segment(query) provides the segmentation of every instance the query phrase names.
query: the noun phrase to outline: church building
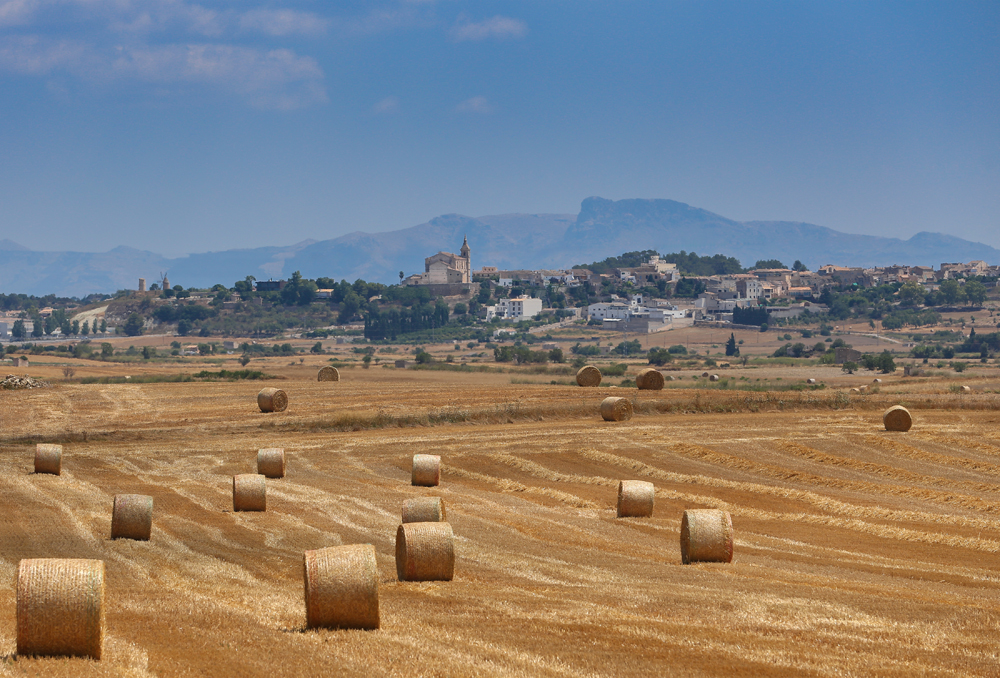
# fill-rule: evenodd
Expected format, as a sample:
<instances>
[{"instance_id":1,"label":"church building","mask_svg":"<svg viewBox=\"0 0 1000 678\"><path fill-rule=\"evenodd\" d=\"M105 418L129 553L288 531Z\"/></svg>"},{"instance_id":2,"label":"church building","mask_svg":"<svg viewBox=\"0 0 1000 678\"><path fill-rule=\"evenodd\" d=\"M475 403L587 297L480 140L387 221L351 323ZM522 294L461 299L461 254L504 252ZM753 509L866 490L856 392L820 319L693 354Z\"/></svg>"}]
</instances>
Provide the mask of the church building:
<instances>
[{"instance_id":1,"label":"church building","mask_svg":"<svg viewBox=\"0 0 1000 678\"><path fill-rule=\"evenodd\" d=\"M408 277L404 283L408 285L429 285L434 284L471 283L471 252L466 237L461 248L459 256L449 252L439 252L425 259L425 273Z\"/></svg>"}]
</instances>

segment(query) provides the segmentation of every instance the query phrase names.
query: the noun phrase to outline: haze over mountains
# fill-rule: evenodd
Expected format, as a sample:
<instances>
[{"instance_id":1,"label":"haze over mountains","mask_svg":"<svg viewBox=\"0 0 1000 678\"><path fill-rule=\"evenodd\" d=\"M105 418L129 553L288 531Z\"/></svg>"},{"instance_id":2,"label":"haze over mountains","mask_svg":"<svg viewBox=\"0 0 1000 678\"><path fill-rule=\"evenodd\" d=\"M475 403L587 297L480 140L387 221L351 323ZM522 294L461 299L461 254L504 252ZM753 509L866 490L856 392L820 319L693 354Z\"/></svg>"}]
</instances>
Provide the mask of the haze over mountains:
<instances>
[{"instance_id":1,"label":"haze over mountains","mask_svg":"<svg viewBox=\"0 0 1000 678\"><path fill-rule=\"evenodd\" d=\"M0 240L0 292L73 296L135 288L141 276L151 285L161 273L167 273L171 283L189 287L207 287L219 282L229 286L251 274L258 279L285 278L297 269L308 278L323 276L352 281L359 278L387 283L398 282L400 270L407 275L423 271L423 258L441 250L456 252L467 234L472 253L473 269L486 265L518 269L565 268L634 250L654 249L663 253L685 251L708 255L719 253L736 257L747 267L760 259L778 258L788 265L798 258L811 269L830 263L853 266L916 264L939 266L942 262L984 260L991 264L1000 263L1000 249L939 233L920 232L907 240L845 233L808 223L776 221L739 222L672 200L633 199L614 201L594 197L584 200L579 214L517 214L477 217L445 215L413 227L381 233L354 232L331 240L302 242L292 245L202 253L173 259L123 246L104 253L33 252L9 240Z\"/></svg>"}]
</instances>

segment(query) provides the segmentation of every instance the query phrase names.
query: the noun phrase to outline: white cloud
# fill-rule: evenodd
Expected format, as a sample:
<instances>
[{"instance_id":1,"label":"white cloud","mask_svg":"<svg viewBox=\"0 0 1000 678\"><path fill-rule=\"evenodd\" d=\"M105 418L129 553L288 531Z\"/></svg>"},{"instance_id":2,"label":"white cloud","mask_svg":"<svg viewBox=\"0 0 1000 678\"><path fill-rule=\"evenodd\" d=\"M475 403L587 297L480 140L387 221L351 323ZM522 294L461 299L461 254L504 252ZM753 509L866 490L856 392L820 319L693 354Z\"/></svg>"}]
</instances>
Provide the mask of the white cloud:
<instances>
[{"instance_id":1,"label":"white cloud","mask_svg":"<svg viewBox=\"0 0 1000 678\"><path fill-rule=\"evenodd\" d=\"M0 26L7 26L27 24L30 20L41 4L40 0L4 0L0 2Z\"/></svg>"},{"instance_id":2,"label":"white cloud","mask_svg":"<svg viewBox=\"0 0 1000 678\"><path fill-rule=\"evenodd\" d=\"M485 96L475 96L458 104L457 109L460 112L483 113L491 113L494 109Z\"/></svg>"},{"instance_id":3,"label":"white cloud","mask_svg":"<svg viewBox=\"0 0 1000 678\"><path fill-rule=\"evenodd\" d=\"M399 106L399 101L397 97L393 96L389 96L375 104L372 111L377 114L385 114L395 112Z\"/></svg>"},{"instance_id":4,"label":"white cloud","mask_svg":"<svg viewBox=\"0 0 1000 678\"><path fill-rule=\"evenodd\" d=\"M329 24L328 20L309 12L303 12L292 10L279 10L257 9L245 13L240 17L239 24L241 29L246 31L251 30L260 32L279 37L297 34L309 36L321 35L325 33Z\"/></svg>"},{"instance_id":5,"label":"white cloud","mask_svg":"<svg viewBox=\"0 0 1000 678\"><path fill-rule=\"evenodd\" d=\"M524 37L528 30L527 26L523 21L498 15L478 23L470 22L460 17L458 24L451 29L450 33L453 40L457 42L462 41L480 41L491 38L500 39L519 39Z\"/></svg>"},{"instance_id":6,"label":"white cloud","mask_svg":"<svg viewBox=\"0 0 1000 678\"><path fill-rule=\"evenodd\" d=\"M314 59L298 55L287 49L265 50L221 44L200 44L128 47L120 46L112 50L102 49L85 43L68 41L53 41L31 36L0 40L0 69L28 75L49 75L62 71L90 81L145 83L158 86L185 84L209 86L214 90L237 95L256 107L284 110L296 109L327 100L321 68Z\"/></svg>"}]
</instances>

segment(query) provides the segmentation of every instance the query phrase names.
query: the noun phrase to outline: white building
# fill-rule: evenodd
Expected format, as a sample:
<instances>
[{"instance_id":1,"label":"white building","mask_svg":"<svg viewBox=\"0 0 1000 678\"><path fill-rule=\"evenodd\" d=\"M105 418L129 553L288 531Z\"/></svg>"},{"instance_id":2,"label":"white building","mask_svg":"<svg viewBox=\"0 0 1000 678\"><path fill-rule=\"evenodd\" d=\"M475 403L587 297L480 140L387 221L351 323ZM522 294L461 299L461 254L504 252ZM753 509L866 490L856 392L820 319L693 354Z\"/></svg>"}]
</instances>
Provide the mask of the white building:
<instances>
[{"instance_id":1,"label":"white building","mask_svg":"<svg viewBox=\"0 0 1000 678\"><path fill-rule=\"evenodd\" d=\"M487 322L495 318L516 321L533 318L542 312L542 300L525 296L515 298L499 300L495 306L486 306L486 318Z\"/></svg>"},{"instance_id":2,"label":"white building","mask_svg":"<svg viewBox=\"0 0 1000 678\"><path fill-rule=\"evenodd\" d=\"M596 303L588 306L588 317L591 319L603 320L608 319L616 319L623 320L628 318L636 307L622 302L613 302L607 303Z\"/></svg>"}]
</instances>

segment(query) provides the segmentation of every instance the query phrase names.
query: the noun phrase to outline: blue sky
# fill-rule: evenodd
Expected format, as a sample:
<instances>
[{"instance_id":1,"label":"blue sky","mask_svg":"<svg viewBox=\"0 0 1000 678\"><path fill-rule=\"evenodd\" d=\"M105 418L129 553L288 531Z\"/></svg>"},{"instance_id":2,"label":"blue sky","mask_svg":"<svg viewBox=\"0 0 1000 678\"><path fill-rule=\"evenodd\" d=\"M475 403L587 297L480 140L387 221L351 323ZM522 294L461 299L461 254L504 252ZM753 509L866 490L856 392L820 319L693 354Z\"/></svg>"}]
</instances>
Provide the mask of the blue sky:
<instances>
[{"instance_id":1,"label":"blue sky","mask_svg":"<svg viewBox=\"0 0 1000 678\"><path fill-rule=\"evenodd\" d=\"M1000 246L1000 3L565 1L490 2L385 0L381 2L124 0L0 0L0 235L34 249L100 251L123 245L169 254L271 245L412 226L440 214L576 213L584 197L674 199L737 219L807 221L850 232L904 237L928 229Z\"/></svg>"}]
</instances>

